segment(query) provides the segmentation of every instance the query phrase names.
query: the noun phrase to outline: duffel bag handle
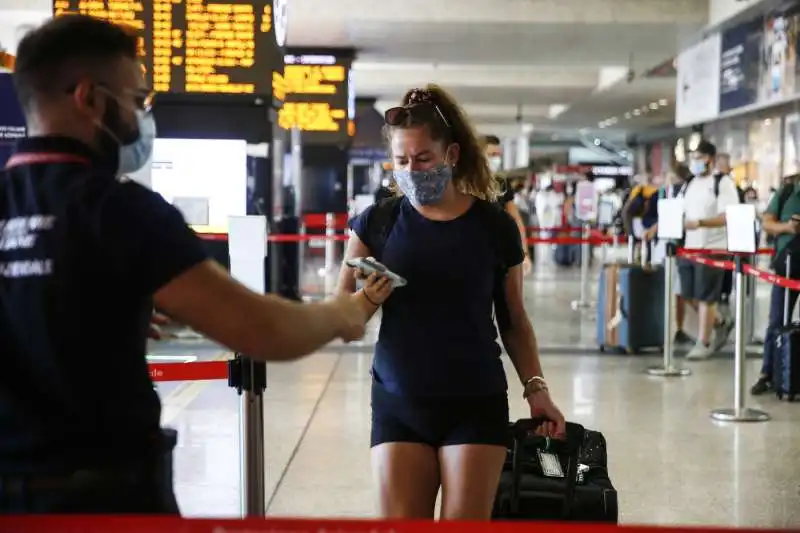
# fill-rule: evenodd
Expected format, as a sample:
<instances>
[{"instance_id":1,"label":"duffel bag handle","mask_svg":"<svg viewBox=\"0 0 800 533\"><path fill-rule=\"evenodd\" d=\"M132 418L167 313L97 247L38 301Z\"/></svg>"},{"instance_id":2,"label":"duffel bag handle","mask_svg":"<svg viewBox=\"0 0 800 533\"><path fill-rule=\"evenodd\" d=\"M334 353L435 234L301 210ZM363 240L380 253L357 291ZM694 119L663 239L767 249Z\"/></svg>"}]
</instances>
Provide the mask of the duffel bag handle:
<instances>
[{"instance_id":1,"label":"duffel bag handle","mask_svg":"<svg viewBox=\"0 0 800 533\"><path fill-rule=\"evenodd\" d=\"M521 466L523 445L533 445L544 451L565 454L568 458L562 514L564 519L570 518L574 501L577 481L579 456L585 433L585 429L582 425L568 422L566 429L566 436L565 440L539 436L534 433L542 425L550 420L544 417L537 417L528 419L521 419L511 425L511 432L513 440L512 455L512 486L510 502L510 509L512 516L519 513L520 497L520 490L522 471Z\"/></svg>"}]
</instances>

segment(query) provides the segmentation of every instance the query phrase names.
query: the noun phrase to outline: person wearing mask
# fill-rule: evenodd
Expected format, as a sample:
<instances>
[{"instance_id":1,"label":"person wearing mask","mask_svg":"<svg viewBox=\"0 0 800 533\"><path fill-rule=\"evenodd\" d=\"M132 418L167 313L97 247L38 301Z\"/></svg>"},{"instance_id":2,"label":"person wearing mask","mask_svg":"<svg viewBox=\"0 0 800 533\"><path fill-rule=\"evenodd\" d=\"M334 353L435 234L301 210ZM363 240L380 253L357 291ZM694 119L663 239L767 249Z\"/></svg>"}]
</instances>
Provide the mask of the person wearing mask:
<instances>
[{"instance_id":1,"label":"person wearing mask","mask_svg":"<svg viewBox=\"0 0 800 533\"><path fill-rule=\"evenodd\" d=\"M401 194L392 206L395 220L387 226L379 206L373 206L352 221L345 259L374 256L408 283L386 295L379 277L371 276L360 291L374 313L381 307L382 319L372 367L372 422L371 439L373 467L378 487L380 516L393 519L433 519L437 494L442 487L441 519L489 520L500 474L507 455L509 409L506 378L492 312L497 311L501 339L516 369L531 413L550 419L543 432L557 437L565 433L564 417L553 402L543 376L535 335L523 304L522 249L515 221L494 203L498 188L480 144L460 107L442 88L433 85L408 91L399 106L385 112L385 131L391 146L395 181ZM347 297L356 289L355 271L343 263L337 291ZM495 306L499 289L503 309ZM375 234L383 236L382 244L376 243Z\"/></svg>"},{"instance_id":2,"label":"person wearing mask","mask_svg":"<svg viewBox=\"0 0 800 533\"><path fill-rule=\"evenodd\" d=\"M686 235L684 245L686 249L701 249L726 250L725 211L728 206L739 204L739 194L733 180L726 176L714 176L716 148L712 143L702 140L691 156L690 170L693 176L682 189L681 194L684 198L685 224ZM717 320L717 305L720 299L724 278L724 270L696 263L684 258L678 258L678 268L682 297L698 306L699 330L697 342L687 355L689 359L706 359L716 352L727 339L733 326L733 322L722 319ZM712 346L712 333L715 341Z\"/></svg>"},{"instance_id":3,"label":"person wearing mask","mask_svg":"<svg viewBox=\"0 0 800 533\"><path fill-rule=\"evenodd\" d=\"M800 279L800 241L797 237L800 233L800 175L795 174L784 179L782 186L772 198L762 217L762 230L774 238L775 255L772 264L775 274L797 280ZM751 389L752 395L760 395L772 390L772 374L775 357L779 356L776 342L780 328L784 326L785 289L776 285L772 285L768 321L764 341L762 367L758 379ZM788 313L792 314L798 298L798 291L789 291ZM786 258L791 253L791 268L787 271Z\"/></svg>"},{"instance_id":4,"label":"person wearing mask","mask_svg":"<svg viewBox=\"0 0 800 533\"><path fill-rule=\"evenodd\" d=\"M531 271L532 265L531 261L527 253L528 249L527 240L527 229L525 224L515 203L515 193L514 189L506 184L502 188L502 194L497 201L503 208L513 219L516 223L520 234L522 244L522 248L525 254L523 262L523 272L526 276ZM483 136L484 152L489 163L491 172L495 175L502 170L502 149L500 140L497 136L491 135Z\"/></svg>"},{"instance_id":5,"label":"person wearing mask","mask_svg":"<svg viewBox=\"0 0 800 533\"><path fill-rule=\"evenodd\" d=\"M312 352L338 337L348 341L363 336L367 307L356 297L344 297L324 303L305 305L248 290L207 257L203 245L177 210L159 195L124 176L143 167L151 154L156 130L151 108L153 93L145 86L137 56L137 39L120 26L86 15L56 17L26 35L19 44L13 82L27 121L29 137L19 142L0 179L0 339L5 370L0 376L0 513L67 513L138 514L179 513L164 465L171 450L160 427L161 405L149 375L146 358L146 341L154 308L222 344L259 361L288 361Z\"/></svg>"}]
</instances>

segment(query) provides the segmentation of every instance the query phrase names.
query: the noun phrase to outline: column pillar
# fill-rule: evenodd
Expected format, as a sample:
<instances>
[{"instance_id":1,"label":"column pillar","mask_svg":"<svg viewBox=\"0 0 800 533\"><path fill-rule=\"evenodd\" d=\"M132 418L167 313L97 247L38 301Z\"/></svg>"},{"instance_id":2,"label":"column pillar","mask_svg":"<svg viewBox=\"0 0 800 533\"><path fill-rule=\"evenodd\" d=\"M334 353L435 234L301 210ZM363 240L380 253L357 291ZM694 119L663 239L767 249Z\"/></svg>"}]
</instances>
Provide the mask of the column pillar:
<instances>
[{"instance_id":1,"label":"column pillar","mask_svg":"<svg viewBox=\"0 0 800 533\"><path fill-rule=\"evenodd\" d=\"M502 154L503 164L502 166L503 170L511 170L515 168L516 164L516 143L514 138L507 137L502 140Z\"/></svg>"},{"instance_id":2,"label":"column pillar","mask_svg":"<svg viewBox=\"0 0 800 533\"><path fill-rule=\"evenodd\" d=\"M515 168L527 168L530 164L530 140L528 135L523 134L518 137L516 142L515 159Z\"/></svg>"}]
</instances>

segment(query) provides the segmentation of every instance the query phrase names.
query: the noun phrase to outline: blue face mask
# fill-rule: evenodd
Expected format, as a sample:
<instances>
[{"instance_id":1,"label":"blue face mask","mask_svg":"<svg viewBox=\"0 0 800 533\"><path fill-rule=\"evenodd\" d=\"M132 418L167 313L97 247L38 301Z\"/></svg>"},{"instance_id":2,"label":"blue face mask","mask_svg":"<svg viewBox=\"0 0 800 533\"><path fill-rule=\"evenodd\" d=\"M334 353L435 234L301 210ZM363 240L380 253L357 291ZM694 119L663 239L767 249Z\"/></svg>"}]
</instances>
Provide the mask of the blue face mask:
<instances>
[{"instance_id":1,"label":"blue face mask","mask_svg":"<svg viewBox=\"0 0 800 533\"><path fill-rule=\"evenodd\" d=\"M119 162L118 175L122 175L135 172L144 167L152 154L154 142L156 135L156 126L153 114L142 111L136 111L139 135L135 141L129 144L121 145L119 149Z\"/></svg>"},{"instance_id":2,"label":"blue face mask","mask_svg":"<svg viewBox=\"0 0 800 533\"><path fill-rule=\"evenodd\" d=\"M442 199L448 184L452 179L453 175L451 167L445 164L441 164L430 170L397 170L393 171L394 178L400 190L408 197L412 204L424 206L439 203Z\"/></svg>"},{"instance_id":3,"label":"blue face mask","mask_svg":"<svg viewBox=\"0 0 800 533\"><path fill-rule=\"evenodd\" d=\"M707 169L707 162L697 159L692 159L690 166L690 171L693 175L697 176L704 175Z\"/></svg>"}]
</instances>

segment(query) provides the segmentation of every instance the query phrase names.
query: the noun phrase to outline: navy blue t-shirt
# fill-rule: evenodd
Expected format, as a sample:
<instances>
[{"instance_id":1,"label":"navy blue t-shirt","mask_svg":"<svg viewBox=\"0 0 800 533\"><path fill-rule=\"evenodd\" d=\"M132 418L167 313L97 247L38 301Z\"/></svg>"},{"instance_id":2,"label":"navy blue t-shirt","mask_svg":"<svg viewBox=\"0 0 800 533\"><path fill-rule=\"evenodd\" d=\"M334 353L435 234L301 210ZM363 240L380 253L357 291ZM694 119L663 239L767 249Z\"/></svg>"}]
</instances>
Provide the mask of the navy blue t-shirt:
<instances>
[{"instance_id":1,"label":"navy blue t-shirt","mask_svg":"<svg viewBox=\"0 0 800 533\"><path fill-rule=\"evenodd\" d=\"M504 394L507 387L493 316L493 292L496 263L495 250L506 250L505 265L512 267L520 264L524 258L517 227L511 216L501 211L504 222L502 234L492 235L485 218L475 204L463 215L451 221L432 221L418 213L407 199L403 199L398 216L387 239L381 260L390 269L407 279L409 285L395 290L383 306L381 327L373 365L373 377L390 392L414 396L486 396ZM351 228L364 242L371 207L351 222ZM492 245L491 239L505 240L502 246Z\"/></svg>"},{"instance_id":2,"label":"navy blue t-shirt","mask_svg":"<svg viewBox=\"0 0 800 533\"><path fill-rule=\"evenodd\" d=\"M26 138L18 147L19 154L61 154L84 161L25 164L7 169L0 178L0 380L0 473L100 466L145 458L156 452L161 406L148 374L145 356L153 293L172 279L207 258L200 240L187 226L181 214L157 194L136 183L115 177L87 146L68 138Z\"/></svg>"}]
</instances>

